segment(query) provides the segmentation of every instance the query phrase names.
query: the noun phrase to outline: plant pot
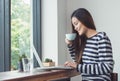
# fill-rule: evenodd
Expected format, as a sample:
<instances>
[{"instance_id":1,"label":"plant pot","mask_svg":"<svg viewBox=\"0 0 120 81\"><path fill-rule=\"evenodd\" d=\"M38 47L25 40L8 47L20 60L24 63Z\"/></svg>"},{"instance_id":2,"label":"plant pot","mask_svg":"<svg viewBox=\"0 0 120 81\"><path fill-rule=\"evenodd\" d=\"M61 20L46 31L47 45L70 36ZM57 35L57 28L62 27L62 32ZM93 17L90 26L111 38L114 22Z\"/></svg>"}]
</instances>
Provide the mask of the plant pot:
<instances>
[{"instance_id":1,"label":"plant pot","mask_svg":"<svg viewBox=\"0 0 120 81\"><path fill-rule=\"evenodd\" d=\"M21 72L23 71L23 66L22 61L19 61L18 64L18 71Z\"/></svg>"},{"instance_id":2,"label":"plant pot","mask_svg":"<svg viewBox=\"0 0 120 81\"><path fill-rule=\"evenodd\" d=\"M43 66L47 67L51 66L55 66L55 62L45 62L44 61Z\"/></svg>"}]
</instances>

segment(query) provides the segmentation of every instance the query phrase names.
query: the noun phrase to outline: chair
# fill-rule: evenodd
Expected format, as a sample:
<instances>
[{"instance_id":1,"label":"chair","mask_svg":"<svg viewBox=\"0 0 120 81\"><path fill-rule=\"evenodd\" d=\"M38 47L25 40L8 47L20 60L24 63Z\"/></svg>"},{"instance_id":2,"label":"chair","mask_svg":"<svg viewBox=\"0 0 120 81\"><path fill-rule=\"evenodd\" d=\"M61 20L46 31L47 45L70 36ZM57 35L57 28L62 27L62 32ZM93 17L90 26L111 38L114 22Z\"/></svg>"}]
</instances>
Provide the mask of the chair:
<instances>
[{"instance_id":1,"label":"chair","mask_svg":"<svg viewBox=\"0 0 120 81\"><path fill-rule=\"evenodd\" d=\"M118 73L111 73L111 81L118 81Z\"/></svg>"}]
</instances>

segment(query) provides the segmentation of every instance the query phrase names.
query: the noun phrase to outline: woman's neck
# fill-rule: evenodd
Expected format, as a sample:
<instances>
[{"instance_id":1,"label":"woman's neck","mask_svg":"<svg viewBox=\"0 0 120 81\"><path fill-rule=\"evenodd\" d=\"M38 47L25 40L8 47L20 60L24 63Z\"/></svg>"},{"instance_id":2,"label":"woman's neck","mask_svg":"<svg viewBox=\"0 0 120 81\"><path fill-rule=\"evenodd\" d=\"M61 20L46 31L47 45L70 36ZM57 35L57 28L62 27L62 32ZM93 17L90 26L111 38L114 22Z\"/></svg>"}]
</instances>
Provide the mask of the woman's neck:
<instances>
[{"instance_id":1,"label":"woman's neck","mask_svg":"<svg viewBox=\"0 0 120 81\"><path fill-rule=\"evenodd\" d=\"M89 38L97 34L98 32L97 31L92 29L88 29L85 35L88 37L86 38Z\"/></svg>"}]
</instances>

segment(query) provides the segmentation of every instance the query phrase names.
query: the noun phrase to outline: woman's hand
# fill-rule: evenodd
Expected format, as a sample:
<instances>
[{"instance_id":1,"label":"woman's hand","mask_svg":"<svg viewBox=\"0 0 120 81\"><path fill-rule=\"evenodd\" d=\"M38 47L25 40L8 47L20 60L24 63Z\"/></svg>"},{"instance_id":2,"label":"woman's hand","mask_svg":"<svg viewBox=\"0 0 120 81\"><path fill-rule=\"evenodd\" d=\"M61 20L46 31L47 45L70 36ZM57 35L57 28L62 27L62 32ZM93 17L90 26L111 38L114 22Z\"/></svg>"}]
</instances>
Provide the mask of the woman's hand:
<instances>
[{"instance_id":1,"label":"woman's hand","mask_svg":"<svg viewBox=\"0 0 120 81\"><path fill-rule=\"evenodd\" d=\"M64 66L69 66L75 68L77 68L77 63L68 61L67 60L64 64Z\"/></svg>"},{"instance_id":2,"label":"woman's hand","mask_svg":"<svg viewBox=\"0 0 120 81\"><path fill-rule=\"evenodd\" d=\"M65 39L66 44L68 45L72 45L72 41L71 41L67 39Z\"/></svg>"}]
</instances>

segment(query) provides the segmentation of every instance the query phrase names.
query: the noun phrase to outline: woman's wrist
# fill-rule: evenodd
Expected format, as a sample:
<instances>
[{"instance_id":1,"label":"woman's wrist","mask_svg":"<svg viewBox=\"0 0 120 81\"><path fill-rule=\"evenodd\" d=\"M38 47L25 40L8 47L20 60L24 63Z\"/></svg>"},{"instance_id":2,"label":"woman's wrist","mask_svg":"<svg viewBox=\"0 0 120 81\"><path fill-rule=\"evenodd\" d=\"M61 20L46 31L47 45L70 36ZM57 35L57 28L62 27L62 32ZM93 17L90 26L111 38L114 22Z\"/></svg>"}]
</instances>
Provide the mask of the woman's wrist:
<instances>
[{"instance_id":1,"label":"woman's wrist","mask_svg":"<svg viewBox=\"0 0 120 81\"><path fill-rule=\"evenodd\" d=\"M69 48L73 46L72 44L68 44L68 46Z\"/></svg>"},{"instance_id":2,"label":"woman's wrist","mask_svg":"<svg viewBox=\"0 0 120 81\"><path fill-rule=\"evenodd\" d=\"M82 65L81 64L77 64L76 70L78 71L76 72L80 72L81 70Z\"/></svg>"},{"instance_id":3,"label":"woman's wrist","mask_svg":"<svg viewBox=\"0 0 120 81\"><path fill-rule=\"evenodd\" d=\"M78 73L79 71L78 69L79 65L79 64L77 64L76 69Z\"/></svg>"}]
</instances>

